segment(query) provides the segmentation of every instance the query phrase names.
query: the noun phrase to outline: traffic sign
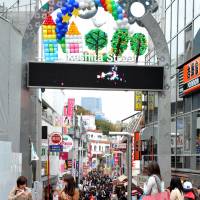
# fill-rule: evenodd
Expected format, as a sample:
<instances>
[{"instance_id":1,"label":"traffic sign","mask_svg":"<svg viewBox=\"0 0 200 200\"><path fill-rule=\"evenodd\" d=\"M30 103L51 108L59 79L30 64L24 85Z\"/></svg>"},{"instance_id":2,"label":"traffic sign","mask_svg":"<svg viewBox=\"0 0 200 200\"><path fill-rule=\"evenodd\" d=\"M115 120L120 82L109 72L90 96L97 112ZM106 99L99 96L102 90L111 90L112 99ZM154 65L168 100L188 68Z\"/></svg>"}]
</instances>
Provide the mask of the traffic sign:
<instances>
[{"instance_id":1,"label":"traffic sign","mask_svg":"<svg viewBox=\"0 0 200 200\"><path fill-rule=\"evenodd\" d=\"M53 132L51 135L51 143L54 144L60 144L62 141L62 137L60 133L58 132Z\"/></svg>"},{"instance_id":2,"label":"traffic sign","mask_svg":"<svg viewBox=\"0 0 200 200\"><path fill-rule=\"evenodd\" d=\"M63 144L63 152L69 152L73 147L73 139L68 135L63 135L62 146Z\"/></svg>"},{"instance_id":3,"label":"traffic sign","mask_svg":"<svg viewBox=\"0 0 200 200\"><path fill-rule=\"evenodd\" d=\"M52 152L62 152L63 150L63 146L61 145L49 145L49 151Z\"/></svg>"}]
</instances>

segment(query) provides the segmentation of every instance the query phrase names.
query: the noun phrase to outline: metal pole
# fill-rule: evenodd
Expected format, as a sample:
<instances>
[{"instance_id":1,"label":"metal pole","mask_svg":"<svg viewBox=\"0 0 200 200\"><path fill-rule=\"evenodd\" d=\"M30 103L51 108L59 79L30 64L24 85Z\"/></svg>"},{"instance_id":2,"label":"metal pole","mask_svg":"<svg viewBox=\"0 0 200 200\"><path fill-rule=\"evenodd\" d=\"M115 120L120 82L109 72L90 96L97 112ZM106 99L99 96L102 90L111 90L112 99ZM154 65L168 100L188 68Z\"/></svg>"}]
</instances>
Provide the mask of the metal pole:
<instances>
[{"instance_id":1,"label":"metal pole","mask_svg":"<svg viewBox=\"0 0 200 200\"><path fill-rule=\"evenodd\" d=\"M127 160L128 162L128 186L127 190L128 194L128 200L131 200L132 198L131 194L132 192L132 136L130 135L128 136L127 137L128 149L127 154L128 152L128 158L127 156L128 160Z\"/></svg>"},{"instance_id":2,"label":"metal pole","mask_svg":"<svg viewBox=\"0 0 200 200\"><path fill-rule=\"evenodd\" d=\"M49 135L48 137L48 200L50 200L50 155L49 142Z\"/></svg>"}]
</instances>

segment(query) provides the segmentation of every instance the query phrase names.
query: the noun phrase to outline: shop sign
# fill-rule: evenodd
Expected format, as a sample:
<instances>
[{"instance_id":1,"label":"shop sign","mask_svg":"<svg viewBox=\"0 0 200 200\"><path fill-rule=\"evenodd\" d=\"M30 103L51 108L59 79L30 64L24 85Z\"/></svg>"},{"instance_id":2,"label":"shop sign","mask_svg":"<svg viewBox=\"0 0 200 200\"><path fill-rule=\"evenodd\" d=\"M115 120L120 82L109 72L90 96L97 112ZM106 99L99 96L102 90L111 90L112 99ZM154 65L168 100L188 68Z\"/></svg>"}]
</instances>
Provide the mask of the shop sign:
<instances>
[{"instance_id":1,"label":"shop sign","mask_svg":"<svg viewBox=\"0 0 200 200\"><path fill-rule=\"evenodd\" d=\"M68 152L72 150L73 146L73 139L68 135L63 135L62 146L63 144L63 152Z\"/></svg>"},{"instance_id":2,"label":"shop sign","mask_svg":"<svg viewBox=\"0 0 200 200\"><path fill-rule=\"evenodd\" d=\"M179 72L179 96L181 97L185 95L187 95L191 93L200 89L200 56L197 57L191 61L187 62L187 63L180 67Z\"/></svg>"},{"instance_id":3,"label":"shop sign","mask_svg":"<svg viewBox=\"0 0 200 200\"><path fill-rule=\"evenodd\" d=\"M155 96L153 92L148 92L148 109L149 111L153 111L155 106Z\"/></svg>"},{"instance_id":4,"label":"shop sign","mask_svg":"<svg viewBox=\"0 0 200 200\"><path fill-rule=\"evenodd\" d=\"M137 111L142 111L142 92L139 91L135 91L135 103L134 101L135 105L134 108L135 106L134 110Z\"/></svg>"},{"instance_id":5,"label":"shop sign","mask_svg":"<svg viewBox=\"0 0 200 200\"><path fill-rule=\"evenodd\" d=\"M62 140L62 138L61 134L57 132L53 132L51 135L51 143L54 144L60 144Z\"/></svg>"}]
</instances>

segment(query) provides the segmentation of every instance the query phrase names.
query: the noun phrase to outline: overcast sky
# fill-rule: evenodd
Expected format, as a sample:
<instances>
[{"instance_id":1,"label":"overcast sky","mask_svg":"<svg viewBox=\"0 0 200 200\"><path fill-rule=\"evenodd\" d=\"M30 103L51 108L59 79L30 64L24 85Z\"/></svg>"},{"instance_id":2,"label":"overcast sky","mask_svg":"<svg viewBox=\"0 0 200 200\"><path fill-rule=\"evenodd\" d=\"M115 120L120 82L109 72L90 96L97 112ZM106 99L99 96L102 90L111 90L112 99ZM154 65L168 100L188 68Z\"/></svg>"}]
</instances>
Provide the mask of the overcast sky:
<instances>
[{"instance_id":1,"label":"overcast sky","mask_svg":"<svg viewBox=\"0 0 200 200\"><path fill-rule=\"evenodd\" d=\"M134 92L132 91L104 91L84 90L65 90L66 97L69 98L75 98L76 104L79 105L81 104L81 97L100 97L102 100L102 109L104 114L107 119L112 121L113 122L117 122L115 121L121 120L135 113L134 108Z\"/></svg>"}]
</instances>

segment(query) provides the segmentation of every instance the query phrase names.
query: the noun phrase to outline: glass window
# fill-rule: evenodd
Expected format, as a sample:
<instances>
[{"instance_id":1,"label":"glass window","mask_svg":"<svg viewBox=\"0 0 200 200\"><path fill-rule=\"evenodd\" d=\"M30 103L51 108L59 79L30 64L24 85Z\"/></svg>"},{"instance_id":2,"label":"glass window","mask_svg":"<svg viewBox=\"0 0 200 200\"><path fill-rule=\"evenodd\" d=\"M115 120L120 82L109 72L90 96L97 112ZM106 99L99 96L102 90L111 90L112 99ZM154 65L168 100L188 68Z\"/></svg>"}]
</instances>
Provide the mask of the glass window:
<instances>
[{"instance_id":1,"label":"glass window","mask_svg":"<svg viewBox=\"0 0 200 200\"><path fill-rule=\"evenodd\" d=\"M182 30L185 24L185 0L179 0L178 13L178 31Z\"/></svg>"},{"instance_id":2,"label":"glass window","mask_svg":"<svg viewBox=\"0 0 200 200\"><path fill-rule=\"evenodd\" d=\"M166 2L165 6L166 4L166 8L170 5L171 1L172 0L167 0L164 2Z\"/></svg>"},{"instance_id":3,"label":"glass window","mask_svg":"<svg viewBox=\"0 0 200 200\"><path fill-rule=\"evenodd\" d=\"M185 112L190 112L191 110L191 105L192 107L191 103L192 105L192 100L191 96L187 96L189 97L185 97L184 100L184 112L187 113Z\"/></svg>"},{"instance_id":4,"label":"glass window","mask_svg":"<svg viewBox=\"0 0 200 200\"><path fill-rule=\"evenodd\" d=\"M170 40L171 32L171 7L169 7L166 11L166 21L165 30L165 34L167 42Z\"/></svg>"},{"instance_id":5,"label":"glass window","mask_svg":"<svg viewBox=\"0 0 200 200\"><path fill-rule=\"evenodd\" d=\"M186 25L192 21L193 17L193 0L186 0Z\"/></svg>"},{"instance_id":6,"label":"glass window","mask_svg":"<svg viewBox=\"0 0 200 200\"><path fill-rule=\"evenodd\" d=\"M193 39L194 37L193 46L193 56L194 56L200 53L200 17L199 17L195 19L194 22L194 32Z\"/></svg>"},{"instance_id":7,"label":"glass window","mask_svg":"<svg viewBox=\"0 0 200 200\"><path fill-rule=\"evenodd\" d=\"M182 64L183 62L184 64L184 33L183 30L180 34L179 32L178 39L178 66Z\"/></svg>"},{"instance_id":8,"label":"glass window","mask_svg":"<svg viewBox=\"0 0 200 200\"><path fill-rule=\"evenodd\" d=\"M175 0L172 5L172 20L173 18L172 23L172 39L175 35L176 33L177 35L177 0Z\"/></svg>"},{"instance_id":9,"label":"glass window","mask_svg":"<svg viewBox=\"0 0 200 200\"><path fill-rule=\"evenodd\" d=\"M192 108L193 110L198 109L200 108L200 93L195 93L192 97Z\"/></svg>"},{"instance_id":10,"label":"glass window","mask_svg":"<svg viewBox=\"0 0 200 200\"><path fill-rule=\"evenodd\" d=\"M175 155L176 151L176 119L172 119L171 122L171 154L174 155Z\"/></svg>"},{"instance_id":11,"label":"glass window","mask_svg":"<svg viewBox=\"0 0 200 200\"><path fill-rule=\"evenodd\" d=\"M184 153L189 153L190 149L191 151L190 145L191 147L191 130L190 132L191 128L191 120L190 115L188 115L184 117Z\"/></svg>"},{"instance_id":12,"label":"glass window","mask_svg":"<svg viewBox=\"0 0 200 200\"><path fill-rule=\"evenodd\" d=\"M174 38L171 43L171 75L172 75L176 74L177 62L177 38Z\"/></svg>"},{"instance_id":13,"label":"glass window","mask_svg":"<svg viewBox=\"0 0 200 200\"><path fill-rule=\"evenodd\" d=\"M200 1L198 0L194 0L194 16L198 16L196 15L200 14Z\"/></svg>"},{"instance_id":14,"label":"glass window","mask_svg":"<svg viewBox=\"0 0 200 200\"><path fill-rule=\"evenodd\" d=\"M183 140L184 136L184 122L183 117L178 117L177 120L177 140L176 138L177 146L177 154L182 154L183 152L183 142L184 138Z\"/></svg>"},{"instance_id":15,"label":"glass window","mask_svg":"<svg viewBox=\"0 0 200 200\"><path fill-rule=\"evenodd\" d=\"M171 115L174 115L176 112L176 76L174 76L171 80Z\"/></svg>"},{"instance_id":16,"label":"glass window","mask_svg":"<svg viewBox=\"0 0 200 200\"><path fill-rule=\"evenodd\" d=\"M185 60L189 60L192 56L192 40L193 36L192 31L192 24L190 24L185 30Z\"/></svg>"}]
</instances>

